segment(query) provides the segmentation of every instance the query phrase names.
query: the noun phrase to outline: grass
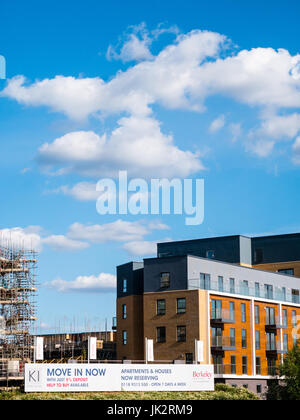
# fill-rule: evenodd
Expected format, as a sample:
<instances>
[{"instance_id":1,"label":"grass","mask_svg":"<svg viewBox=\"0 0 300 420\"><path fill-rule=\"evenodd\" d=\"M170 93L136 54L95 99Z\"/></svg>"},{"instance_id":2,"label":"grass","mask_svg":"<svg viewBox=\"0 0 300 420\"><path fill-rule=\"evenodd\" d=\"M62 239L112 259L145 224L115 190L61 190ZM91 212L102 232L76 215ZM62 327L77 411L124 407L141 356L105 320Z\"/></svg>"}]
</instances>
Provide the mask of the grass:
<instances>
[{"instance_id":1,"label":"grass","mask_svg":"<svg viewBox=\"0 0 300 420\"><path fill-rule=\"evenodd\" d=\"M0 400L115 400L167 400L172 401L213 400L259 400L260 398L245 388L234 388L227 385L217 384L214 392L126 392L94 393L25 393L20 390L7 392L0 392Z\"/></svg>"}]
</instances>

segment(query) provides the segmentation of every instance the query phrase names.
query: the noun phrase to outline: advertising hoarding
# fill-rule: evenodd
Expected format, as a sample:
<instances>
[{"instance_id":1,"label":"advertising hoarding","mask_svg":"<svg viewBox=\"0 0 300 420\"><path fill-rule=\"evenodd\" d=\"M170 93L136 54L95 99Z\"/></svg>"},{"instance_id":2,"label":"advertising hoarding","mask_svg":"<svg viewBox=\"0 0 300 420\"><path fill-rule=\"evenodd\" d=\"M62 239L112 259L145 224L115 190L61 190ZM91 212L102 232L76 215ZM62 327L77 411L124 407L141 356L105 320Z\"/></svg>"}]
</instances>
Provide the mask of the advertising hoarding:
<instances>
[{"instance_id":1,"label":"advertising hoarding","mask_svg":"<svg viewBox=\"0 0 300 420\"><path fill-rule=\"evenodd\" d=\"M173 365L151 364L147 365L125 364L100 364L93 363L89 364L25 364L25 392L86 392L109 391L210 391L214 390L214 378L213 365Z\"/></svg>"}]
</instances>

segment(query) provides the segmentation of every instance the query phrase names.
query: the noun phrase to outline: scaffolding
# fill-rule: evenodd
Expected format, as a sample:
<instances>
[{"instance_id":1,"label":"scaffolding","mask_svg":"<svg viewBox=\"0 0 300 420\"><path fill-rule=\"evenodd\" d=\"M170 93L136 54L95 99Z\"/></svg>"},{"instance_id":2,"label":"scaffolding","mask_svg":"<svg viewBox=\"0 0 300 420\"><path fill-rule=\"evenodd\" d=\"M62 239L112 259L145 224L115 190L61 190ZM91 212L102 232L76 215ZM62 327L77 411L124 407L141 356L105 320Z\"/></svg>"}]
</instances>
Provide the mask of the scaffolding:
<instances>
[{"instance_id":1,"label":"scaffolding","mask_svg":"<svg viewBox=\"0 0 300 420\"><path fill-rule=\"evenodd\" d=\"M7 377L12 375L17 377L22 370L24 363L32 361L34 348L33 337L31 333L31 329L36 318L36 307L35 302L36 290L36 275L37 255L35 251L31 251L24 249L16 249L12 246L4 246L0 245L0 378Z\"/></svg>"}]
</instances>

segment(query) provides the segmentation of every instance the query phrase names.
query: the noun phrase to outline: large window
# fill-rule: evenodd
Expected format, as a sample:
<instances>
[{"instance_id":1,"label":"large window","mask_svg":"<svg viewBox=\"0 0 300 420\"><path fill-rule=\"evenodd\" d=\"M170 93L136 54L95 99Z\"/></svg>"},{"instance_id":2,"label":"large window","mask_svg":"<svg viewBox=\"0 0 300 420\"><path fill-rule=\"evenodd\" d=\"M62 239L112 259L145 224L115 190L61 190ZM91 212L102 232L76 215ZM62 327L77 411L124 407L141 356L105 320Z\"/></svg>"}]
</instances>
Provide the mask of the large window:
<instances>
[{"instance_id":1,"label":"large window","mask_svg":"<svg viewBox=\"0 0 300 420\"><path fill-rule=\"evenodd\" d=\"M255 332L255 344L256 350L259 350L261 348L260 337L260 332L261 331L257 330Z\"/></svg>"},{"instance_id":2,"label":"large window","mask_svg":"<svg viewBox=\"0 0 300 420\"><path fill-rule=\"evenodd\" d=\"M177 301L177 312L178 314L182 314L186 313L186 298L178 298Z\"/></svg>"},{"instance_id":3,"label":"large window","mask_svg":"<svg viewBox=\"0 0 300 420\"><path fill-rule=\"evenodd\" d=\"M297 314L296 310L293 310L292 313L292 324L293 328L297 327Z\"/></svg>"},{"instance_id":4,"label":"large window","mask_svg":"<svg viewBox=\"0 0 300 420\"><path fill-rule=\"evenodd\" d=\"M300 303L299 296L299 290L296 289L292 289L292 302L294 303L298 303L296 304Z\"/></svg>"},{"instance_id":5,"label":"large window","mask_svg":"<svg viewBox=\"0 0 300 420\"><path fill-rule=\"evenodd\" d=\"M211 319L221 319L222 317L222 301L220 300L212 299L211 304Z\"/></svg>"},{"instance_id":6,"label":"large window","mask_svg":"<svg viewBox=\"0 0 300 420\"><path fill-rule=\"evenodd\" d=\"M246 322L246 305L245 303L241 303L241 320L242 322Z\"/></svg>"},{"instance_id":7,"label":"large window","mask_svg":"<svg viewBox=\"0 0 300 420\"><path fill-rule=\"evenodd\" d=\"M242 356L242 373L243 375L247 375L248 371L247 362L247 356Z\"/></svg>"},{"instance_id":8,"label":"large window","mask_svg":"<svg viewBox=\"0 0 300 420\"><path fill-rule=\"evenodd\" d=\"M236 343L235 336L235 328L231 328L230 331L230 347L235 347Z\"/></svg>"},{"instance_id":9,"label":"large window","mask_svg":"<svg viewBox=\"0 0 300 420\"><path fill-rule=\"evenodd\" d=\"M219 292L223 292L224 290L224 281L222 276L218 276L218 290Z\"/></svg>"},{"instance_id":10,"label":"large window","mask_svg":"<svg viewBox=\"0 0 300 420\"><path fill-rule=\"evenodd\" d=\"M282 312L282 324L284 328L287 328L287 309L283 309Z\"/></svg>"},{"instance_id":11,"label":"large window","mask_svg":"<svg viewBox=\"0 0 300 420\"><path fill-rule=\"evenodd\" d=\"M235 303L231 301L230 300L229 306L230 304L230 320L233 321L235 320Z\"/></svg>"},{"instance_id":12,"label":"large window","mask_svg":"<svg viewBox=\"0 0 300 420\"><path fill-rule=\"evenodd\" d=\"M267 299L271 299L272 301L273 297L273 285L266 284L264 285L265 293L265 298Z\"/></svg>"},{"instance_id":13,"label":"large window","mask_svg":"<svg viewBox=\"0 0 300 420\"><path fill-rule=\"evenodd\" d=\"M255 283L255 295L256 297L260 297L260 283L256 282Z\"/></svg>"},{"instance_id":14,"label":"large window","mask_svg":"<svg viewBox=\"0 0 300 420\"><path fill-rule=\"evenodd\" d=\"M234 294L235 292L235 280L234 278L230 278L229 280L230 284L230 293Z\"/></svg>"},{"instance_id":15,"label":"large window","mask_svg":"<svg viewBox=\"0 0 300 420\"><path fill-rule=\"evenodd\" d=\"M258 305L255 305L255 324L259 324L260 322L260 309Z\"/></svg>"},{"instance_id":16,"label":"large window","mask_svg":"<svg viewBox=\"0 0 300 420\"><path fill-rule=\"evenodd\" d=\"M231 374L236 374L236 356L232 355L231 358Z\"/></svg>"},{"instance_id":17,"label":"large window","mask_svg":"<svg viewBox=\"0 0 300 420\"><path fill-rule=\"evenodd\" d=\"M275 308L273 307L267 307L265 308L266 314L266 325L274 325L276 324L275 317Z\"/></svg>"},{"instance_id":18,"label":"large window","mask_svg":"<svg viewBox=\"0 0 300 420\"><path fill-rule=\"evenodd\" d=\"M160 287L163 288L169 288L170 286L170 273L168 272L163 272L162 274L161 272L160 281Z\"/></svg>"},{"instance_id":19,"label":"large window","mask_svg":"<svg viewBox=\"0 0 300 420\"><path fill-rule=\"evenodd\" d=\"M162 343L166 342L166 327L158 327L157 330L157 343Z\"/></svg>"},{"instance_id":20,"label":"large window","mask_svg":"<svg viewBox=\"0 0 300 420\"><path fill-rule=\"evenodd\" d=\"M186 326L177 326L177 342L185 342L186 340Z\"/></svg>"},{"instance_id":21,"label":"large window","mask_svg":"<svg viewBox=\"0 0 300 420\"><path fill-rule=\"evenodd\" d=\"M127 332L128 331L124 330L122 332L122 341L123 345L126 345L127 343Z\"/></svg>"},{"instance_id":22,"label":"large window","mask_svg":"<svg viewBox=\"0 0 300 420\"><path fill-rule=\"evenodd\" d=\"M283 349L286 353L288 350L288 334L286 333L284 333L283 338Z\"/></svg>"},{"instance_id":23,"label":"large window","mask_svg":"<svg viewBox=\"0 0 300 420\"><path fill-rule=\"evenodd\" d=\"M165 315L166 311L166 303L165 299L160 299L158 300L157 301L157 315Z\"/></svg>"},{"instance_id":24,"label":"large window","mask_svg":"<svg viewBox=\"0 0 300 420\"><path fill-rule=\"evenodd\" d=\"M260 357L256 357L256 375L261 375L261 359Z\"/></svg>"},{"instance_id":25,"label":"large window","mask_svg":"<svg viewBox=\"0 0 300 420\"><path fill-rule=\"evenodd\" d=\"M242 329L242 347L243 349L247 348L247 331L246 329Z\"/></svg>"},{"instance_id":26,"label":"large window","mask_svg":"<svg viewBox=\"0 0 300 420\"><path fill-rule=\"evenodd\" d=\"M210 279L210 274L202 273L200 273L200 285L201 289L208 290L210 290L211 286Z\"/></svg>"}]
</instances>

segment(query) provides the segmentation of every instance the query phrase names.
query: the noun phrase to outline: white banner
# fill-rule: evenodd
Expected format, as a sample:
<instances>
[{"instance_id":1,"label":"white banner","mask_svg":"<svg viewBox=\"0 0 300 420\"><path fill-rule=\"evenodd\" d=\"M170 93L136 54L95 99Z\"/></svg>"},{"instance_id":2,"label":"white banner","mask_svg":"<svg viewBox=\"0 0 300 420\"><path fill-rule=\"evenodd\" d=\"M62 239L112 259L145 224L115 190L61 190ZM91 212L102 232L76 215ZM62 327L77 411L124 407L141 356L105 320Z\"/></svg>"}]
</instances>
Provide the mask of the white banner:
<instances>
[{"instance_id":1,"label":"white banner","mask_svg":"<svg viewBox=\"0 0 300 420\"><path fill-rule=\"evenodd\" d=\"M213 365L163 365L155 364L151 365L121 364L25 364L25 392L86 392L109 391L210 391L214 390L214 380Z\"/></svg>"}]
</instances>

